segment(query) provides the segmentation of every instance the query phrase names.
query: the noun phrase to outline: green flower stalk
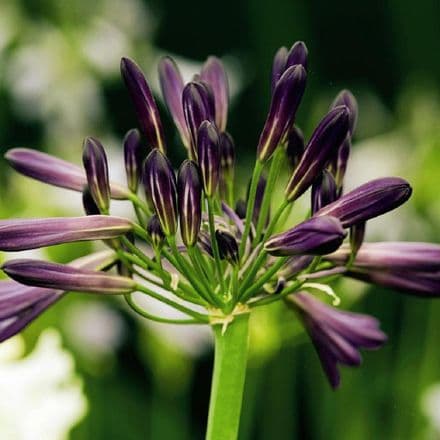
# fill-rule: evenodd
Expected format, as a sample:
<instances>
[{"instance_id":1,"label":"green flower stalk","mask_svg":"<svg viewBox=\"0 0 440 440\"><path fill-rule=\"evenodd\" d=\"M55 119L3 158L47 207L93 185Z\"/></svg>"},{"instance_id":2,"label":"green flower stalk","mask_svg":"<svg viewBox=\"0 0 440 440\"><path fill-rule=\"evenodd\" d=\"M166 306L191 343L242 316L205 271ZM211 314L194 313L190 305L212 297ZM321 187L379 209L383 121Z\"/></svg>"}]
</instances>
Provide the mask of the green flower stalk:
<instances>
[{"instance_id":1,"label":"green flower stalk","mask_svg":"<svg viewBox=\"0 0 440 440\"><path fill-rule=\"evenodd\" d=\"M249 330L254 309L279 301L293 311L291 319L299 319L310 337L331 387L340 383L339 365L353 366L361 364L360 349L377 349L387 340L376 319L368 316L341 311L313 296L317 290L336 295L324 281L346 276L422 296L440 296L439 245L422 243L385 243L373 245L365 242L365 227L368 220L398 207L411 196L411 187L403 178L391 177L373 180L348 193L343 194L343 180L357 118L357 102L348 90L340 93L307 142L294 122L306 84L308 53L304 43L296 42L289 51L284 47L277 52L273 63L271 104L256 150L255 168L249 171L250 183L248 189L235 186L235 156L238 151L227 129L229 95L226 71L218 58L210 57L193 81L185 85L176 63L168 57L162 59L158 70L164 99L188 155L176 175L175 168L166 155L165 135L156 103L146 79L137 64L125 57L121 63L121 72L136 111L140 129L147 141L144 147L138 130L129 130L123 142L127 187L109 181L105 149L97 139L90 137L84 142L83 169L60 159L28 149L11 149L5 156L13 168L26 176L58 187L81 192L86 216L77 218L13 219L0 221L0 250L11 252L82 240L101 240L109 246L107 264L65 265L35 260L11 260L2 267L11 280L0 282L0 342L12 336L64 296L67 291L120 295L134 311L144 318L163 323L211 326L214 334L215 358L207 431L208 440L232 440L237 438L246 372ZM155 314L137 305L135 295L146 295L180 311L180 319ZM290 208L295 210L294 201L312 188L311 207L304 221L296 225L288 221ZM133 206L135 221L112 216L110 199L122 199ZM273 197L274 188L286 187L281 201ZM87 260L95 261L98 257L92 253Z\"/></svg>"}]
</instances>

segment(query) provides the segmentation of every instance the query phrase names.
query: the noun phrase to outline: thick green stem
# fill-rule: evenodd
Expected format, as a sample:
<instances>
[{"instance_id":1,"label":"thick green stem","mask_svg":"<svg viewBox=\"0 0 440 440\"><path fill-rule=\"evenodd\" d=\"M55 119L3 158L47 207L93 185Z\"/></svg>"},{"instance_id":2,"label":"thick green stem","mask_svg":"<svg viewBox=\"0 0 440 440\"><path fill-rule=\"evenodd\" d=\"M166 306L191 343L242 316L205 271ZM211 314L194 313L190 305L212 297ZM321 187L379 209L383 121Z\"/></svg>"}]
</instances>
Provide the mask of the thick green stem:
<instances>
[{"instance_id":1,"label":"thick green stem","mask_svg":"<svg viewBox=\"0 0 440 440\"><path fill-rule=\"evenodd\" d=\"M213 376L211 391L208 424L206 440L236 440L238 435L245 379L248 349L249 314L237 315L224 333L222 325L213 326L215 337L215 356Z\"/></svg>"}]
</instances>

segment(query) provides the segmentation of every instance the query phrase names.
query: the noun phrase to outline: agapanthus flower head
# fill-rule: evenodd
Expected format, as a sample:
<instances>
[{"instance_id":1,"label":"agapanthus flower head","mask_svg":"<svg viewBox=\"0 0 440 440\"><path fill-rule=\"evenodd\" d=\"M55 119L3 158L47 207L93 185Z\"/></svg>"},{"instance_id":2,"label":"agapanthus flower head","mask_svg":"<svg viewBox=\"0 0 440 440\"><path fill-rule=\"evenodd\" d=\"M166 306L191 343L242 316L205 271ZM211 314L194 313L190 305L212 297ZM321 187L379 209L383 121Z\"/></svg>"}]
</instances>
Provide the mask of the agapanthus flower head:
<instances>
[{"instance_id":1,"label":"agapanthus flower head","mask_svg":"<svg viewBox=\"0 0 440 440\"><path fill-rule=\"evenodd\" d=\"M225 68L218 58L210 57L189 83L185 84L176 63L167 56L160 61L159 77L165 102L188 154L177 174L165 151L165 139L158 109L147 81L136 63L124 57L121 62L121 72L134 105L145 144L137 130L130 130L123 141L126 186L109 181L107 160L104 149L97 139L88 137L84 145L83 168L47 154L27 149L12 149L5 155L8 162L21 174L52 185L83 193L84 217L4 220L0 222L0 250L15 251L86 240L100 240L109 245L109 264L73 263L68 265L34 260L10 260L2 268L12 280L0 282L0 341L13 335L69 291L122 295L133 310L153 320L178 324L222 325L222 335L233 325L258 307L284 300L297 311L319 354L325 371L334 387L340 382L337 364L359 365L359 348L377 348L386 340L375 318L341 311L322 303L306 292L312 289L333 292L326 283L343 275L422 296L440 296L440 246L421 243L369 243L364 240L367 221L398 207L411 195L411 186L403 178L387 177L368 182L344 194L344 179L358 112L355 97L345 89L338 95L306 144L295 117L305 89L308 55L305 43L297 42L288 50L282 47L276 54L273 65L271 103L256 150L257 156L248 189L236 186L236 180L247 182L245 167L235 179L236 148L226 126L228 107L228 82ZM131 295L137 290L185 314L187 319L177 320L155 315L137 305ZM302 209L294 202L312 187L311 205L301 223L291 222L290 209ZM110 215L110 198L125 200L135 211L127 219ZM284 196L278 199L276 192L287 167L290 174ZM140 180L145 190L145 195L137 195Z\"/></svg>"}]
</instances>

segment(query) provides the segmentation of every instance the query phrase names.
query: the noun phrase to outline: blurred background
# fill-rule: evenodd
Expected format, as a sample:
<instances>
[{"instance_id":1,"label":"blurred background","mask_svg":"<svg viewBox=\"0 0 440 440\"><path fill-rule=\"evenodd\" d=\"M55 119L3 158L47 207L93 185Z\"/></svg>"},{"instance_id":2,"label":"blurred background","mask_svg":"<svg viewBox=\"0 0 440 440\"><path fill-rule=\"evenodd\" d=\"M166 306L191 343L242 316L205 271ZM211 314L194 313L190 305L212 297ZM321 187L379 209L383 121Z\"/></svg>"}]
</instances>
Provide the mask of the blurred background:
<instances>
[{"instance_id":1,"label":"blurred background","mask_svg":"<svg viewBox=\"0 0 440 440\"><path fill-rule=\"evenodd\" d=\"M118 72L121 55L136 59L157 91L157 59L165 53L175 56L188 78L210 53L223 58L230 76L232 98L228 128L236 140L243 193L269 102L269 78L273 56L278 47L304 39L309 49L309 79L306 93L297 121L308 136L341 88L350 88L359 101L360 117L348 174L347 189L376 176L399 175L411 181L415 191L409 203L397 212L369 224L368 238L378 240L397 239L440 242L440 26L440 3L436 0L372 0L367 2L307 0L226 0L212 4L196 0L185 2L174 0L0 0L0 150L24 146L46 151L80 164L83 137L91 134L100 137L109 152L113 178L123 181L121 140L125 132L137 123ZM70 295L38 319L20 336L0 345L0 439L203 439L213 359L209 331L148 324L129 313L121 301L83 295ZM275 305L254 317L248 375L240 439L440 439L440 302L423 300L353 282L342 282L333 287L352 308L378 317L390 340L382 351L365 353L362 369L344 369L341 388L334 393L327 384L312 347L289 312ZM0 161L0 213L2 218L81 214L81 196L34 183L9 171L4 160ZM88 252L91 244L49 247L41 256L64 262ZM176 138L169 134L170 154L176 165L185 155ZM167 133L175 133L165 110L161 107Z\"/></svg>"}]
</instances>

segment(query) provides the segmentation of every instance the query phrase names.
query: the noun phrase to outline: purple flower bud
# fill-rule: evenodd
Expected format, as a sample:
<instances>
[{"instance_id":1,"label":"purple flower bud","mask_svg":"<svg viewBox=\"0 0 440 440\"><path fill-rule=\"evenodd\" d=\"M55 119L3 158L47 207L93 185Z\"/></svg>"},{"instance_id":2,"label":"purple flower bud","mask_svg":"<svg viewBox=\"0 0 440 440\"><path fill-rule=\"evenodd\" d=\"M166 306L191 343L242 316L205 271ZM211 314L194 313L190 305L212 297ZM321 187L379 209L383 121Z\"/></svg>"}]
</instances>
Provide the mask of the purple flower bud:
<instances>
[{"instance_id":1,"label":"purple flower bud","mask_svg":"<svg viewBox=\"0 0 440 440\"><path fill-rule=\"evenodd\" d=\"M313 183L312 187L311 196L312 214L313 214L323 207L327 205L337 199L337 190L336 183L332 175L328 171L324 170L319 178Z\"/></svg>"},{"instance_id":2,"label":"purple flower bud","mask_svg":"<svg viewBox=\"0 0 440 440\"><path fill-rule=\"evenodd\" d=\"M158 217L162 228L166 236L175 235L177 228L177 193L175 176L171 164L165 155L156 149L151 151L146 160L144 166L143 181L146 188L146 193L151 195L151 201Z\"/></svg>"},{"instance_id":3,"label":"purple flower bud","mask_svg":"<svg viewBox=\"0 0 440 440\"><path fill-rule=\"evenodd\" d=\"M294 308L298 314L306 330L310 337L319 357L325 373L332 387L336 388L340 381L340 375L337 367L338 363L349 366L358 366L363 362L359 352L359 348L376 349L383 345L387 339L386 335L380 330L378 321L371 316L338 310L321 302L309 294L301 292L287 297L288 305Z\"/></svg>"},{"instance_id":4,"label":"purple flower bud","mask_svg":"<svg viewBox=\"0 0 440 440\"><path fill-rule=\"evenodd\" d=\"M283 47L279 48L274 57L272 68L271 79L271 87L272 93L280 78L286 69L286 64L288 53L287 47Z\"/></svg>"},{"instance_id":5,"label":"purple flower bud","mask_svg":"<svg viewBox=\"0 0 440 440\"><path fill-rule=\"evenodd\" d=\"M286 187L286 196L289 201L293 201L303 194L321 172L339 147L347 135L348 131L349 117L347 107L337 107L329 112L321 121L315 130L299 163Z\"/></svg>"},{"instance_id":6,"label":"purple flower bud","mask_svg":"<svg viewBox=\"0 0 440 440\"><path fill-rule=\"evenodd\" d=\"M440 271L440 245L436 244L420 242L375 242L373 243L363 243L356 255L354 266L359 269L376 269L386 271L391 270L395 270L423 272L436 272ZM344 245L336 252L326 257L335 264L345 264L349 259L351 252L349 245Z\"/></svg>"},{"instance_id":7,"label":"purple flower bud","mask_svg":"<svg viewBox=\"0 0 440 440\"><path fill-rule=\"evenodd\" d=\"M341 192L345 175L351 148L351 141L348 135L339 148L336 160L335 173L335 178L337 186Z\"/></svg>"},{"instance_id":8,"label":"purple flower bud","mask_svg":"<svg viewBox=\"0 0 440 440\"><path fill-rule=\"evenodd\" d=\"M233 235L226 231L220 230L216 230L215 234L219 249L221 259L226 259L229 263L233 265L238 264L239 260L238 252L239 252L237 241Z\"/></svg>"},{"instance_id":9,"label":"purple flower bud","mask_svg":"<svg viewBox=\"0 0 440 440\"><path fill-rule=\"evenodd\" d=\"M226 128L229 96L229 89L227 77L223 64L217 57L210 56L203 66L200 75L201 79L207 83L208 83L212 90L215 104L215 122L220 132L224 132Z\"/></svg>"},{"instance_id":10,"label":"purple flower bud","mask_svg":"<svg viewBox=\"0 0 440 440\"><path fill-rule=\"evenodd\" d=\"M350 245L352 254L357 254L358 251L363 243L365 235L366 226L366 222L361 222L361 223L353 225L350 229L350 233L349 237L350 241Z\"/></svg>"},{"instance_id":11,"label":"purple flower bud","mask_svg":"<svg viewBox=\"0 0 440 440\"><path fill-rule=\"evenodd\" d=\"M137 192L139 182L142 169L142 165L146 155L146 151L142 144L140 134L137 129L131 129L126 134L123 141L124 157L124 161L128 187L133 193Z\"/></svg>"},{"instance_id":12,"label":"purple flower bud","mask_svg":"<svg viewBox=\"0 0 440 440\"><path fill-rule=\"evenodd\" d=\"M129 220L123 218L110 216L93 215L84 217L31 219L22 219L6 220L0 221L0 250L7 251L16 251L32 249L58 244L78 241L108 239L120 236L131 230L133 225Z\"/></svg>"},{"instance_id":13,"label":"purple flower bud","mask_svg":"<svg viewBox=\"0 0 440 440\"><path fill-rule=\"evenodd\" d=\"M235 158L235 147L234 142L230 134L226 132L222 132L219 137L220 162L221 166L222 174L227 178L232 177L234 172Z\"/></svg>"},{"instance_id":14,"label":"purple flower bud","mask_svg":"<svg viewBox=\"0 0 440 440\"><path fill-rule=\"evenodd\" d=\"M341 198L319 210L315 216L330 215L339 219L344 228L360 223L383 214L396 208L408 200L411 194L412 190L408 182L403 179L395 177L388 177L373 180L362 185L350 192L342 196Z\"/></svg>"},{"instance_id":15,"label":"purple flower bud","mask_svg":"<svg viewBox=\"0 0 440 440\"><path fill-rule=\"evenodd\" d=\"M308 58L308 50L304 42L300 41L296 41L292 46L289 51L287 55L286 65L286 69L292 66L297 65L302 65L307 72Z\"/></svg>"},{"instance_id":16,"label":"purple flower bud","mask_svg":"<svg viewBox=\"0 0 440 440\"><path fill-rule=\"evenodd\" d=\"M328 216L326 217L314 217L303 222L289 230L272 236L268 240L264 245L265 250L272 255L283 256L299 255L303 254L312 255L324 255L335 251L342 243L346 235L339 221L335 218Z\"/></svg>"},{"instance_id":17,"label":"purple flower bud","mask_svg":"<svg viewBox=\"0 0 440 440\"><path fill-rule=\"evenodd\" d=\"M180 230L183 243L188 247L194 246L197 241L198 235L200 230L202 214L201 198L202 194L202 188L198 169L196 164L190 160L186 160L182 164L179 170L177 183L178 195L178 205L180 225Z\"/></svg>"},{"instance_id":18,"label":"purple flower bud","mask_svg":"<svg viewBox=\"0 0 440 440\"><path fill-rule=\"evenodd\" d=\"M332 104L330 108L334 108L338 106L345 105L349 110L349 129L350 135L352 135L356 127L358 115L358 105L356 99L352 93L348 90L342 90L336 97Z\"/></svg>"},{"instance_id":19,"label":"purple flower bud","mask_svg":"<svg viewBox=\"0 0 440 440\"><path fill-rule=\"evenodd\" d=\"M185 118L190 134L191 139L190 158L196 161L197 157L197 138L200 125L206 120L214 122L214 116L210 103L212 98L209 93L209 89L200 82L190 82L184 87L182 99Z\"/></svg>"},{"instance_id":20,"label":"purple flower bud","mask_svg":"<svg viewBox=\"0 0 440 440\"><path fill-rule=\"evenodd\" d=\"M305 149L305 145L304 136L300 128L294 125L289 131L286 147L286 154L292 168L295 169L298 165L300 161Z\"/></svg>"},{"instance_id":21,"label":"purple flower bud","mask_svg":"<svg viewBox=\"0 0 440 440\"><path fill-rule=\"evenodd\" d=\"M141 129L145 136L149 147L152 148L158 148L161 152L165 153L166 149L164 138L163 129L158 109L151 91L145 78L139 66L133 61L127 58L121 58L121 73L134 105Z\"/></svg>"},{"instance_id":22,"label":"purple flower bud","mask_svg":"<svg viewBox=\"0 0 440 440\"><path fill-rule=\"evenodd\" d=\"M13 168L20 173L26 176L45 183L56 186L81 192L87 185L87 180L86 175L83 169L76 165L45 153L25 148L15 148L8 151L5 156L6 159ZM126 199L128 195L126 190L112 183L111 188L111 195L113 199Z\"/></svg>"},{"instance_id":23,"label":"purple flower bud","mask_svg":"<svg viewBox=\"0 0 440 440\"><path fill-rule=\"evenodd\" d=\"M91 293L112 294L124 294L132 292L136 287L136 283L129 278L111 275L101 272L85 269L80 269L65 265L37 260L27 259L17 259L5 263L2 268L5 273L13 279L23 284L39 287L69 291L78 291Z\"/></svg>"},{"instance_id":24,"label":"purple flower bud","mask_svg":"<svg viewBox=\"0 0 440 440\"><path fill-rule=\"evenodd\" d=\"M293 123L295 115L305 89L306 79L306 73L304 69L300 64L289 68L285 71L277 83L274 90L269 112L259 140L257 151L258 159L262 162L267 161L271 156Z\"/></svg>"},{"instance_id":25,"label":"purple flower bud","mask_svg":"<svg viewBox=\"0 0 440 440\"><path fill-rule=\"evenodd\" d=\"M349 277L377 285L383 287L389 288L401 291L410 295L414 295L420 297L440 297L440 272L426 272L410 271L403 269L385 271L382 269L364 269L360 270L354 267L344 274Z\"/></svg>"},{"instance_id":26,"label":"purple flower bud","mask_svg":"<svg viewBox=\"0 0 440 440\"><path fill-rule=\"evenodd\" d=\"M182 102L182 98L184 86L184 82L178 67L171 57L166 56L161 59L159 63L159 79L163 97L173 120L179 132L184 145L188 148L190 147L190 134L185 119Z\"/></svg>"},{"instance_id":27,"label":"purple flower bud","mask_svg":"<svg viewBox=\"0 0 440 440\"><path fill-rule=\"evenodd\" d=\"M149 236L151 240L153 246L158 249L162 247L165 237L165 235L161 227L158 217L154 213L149 220L146 228Z\"/></svg>"},{"instance_id":28,"label":"purple flower bud","mask_svg":"<svg viewBox=\"0 0 440 440\"><path fill-rule=\"evenodd\" d=\"M96 204L90 191L88 187L85 187L82 194L82 199L83 207L85 212L87 216L93 215L97 215L101 214L100 210Z\"/></svg>"},{"instance_id":29,"label":"purple flower bud","mask_svg":"<svg viewBox=\"0 0 440 440\"><path fill-rule=\"evenodd\" d=\"M84 142L83 149L83 162L87 178L89 190L96 204L100 210L105 213L108 212L110 200L110 192L107 157L104 149L101 143L96 139L91 137L87 137Z\"/></svg>"},{"instance_id":30,"label":"purple flower bud","mask_svg":"<svg viewBox=\"0 0 440 440\"><path fill-rule=\"evenodd\" d=\"M208 121L204 121L201 125L198 131L198 138L197 142L198 146L198 162L200 169L205 193L208 197L212 197L217 189L219 181L220 171L220 161L219 138L218 132L214 124Z\"/></svg>"}]
</instances>

